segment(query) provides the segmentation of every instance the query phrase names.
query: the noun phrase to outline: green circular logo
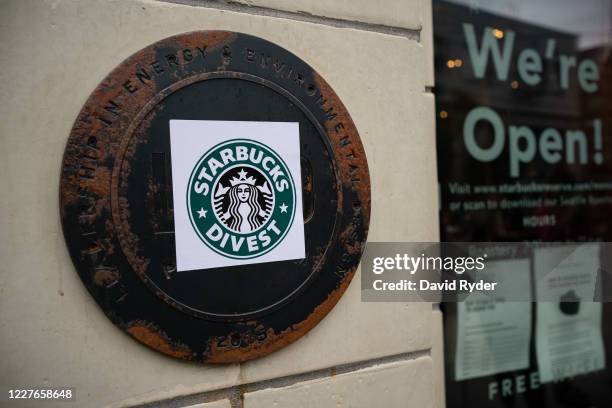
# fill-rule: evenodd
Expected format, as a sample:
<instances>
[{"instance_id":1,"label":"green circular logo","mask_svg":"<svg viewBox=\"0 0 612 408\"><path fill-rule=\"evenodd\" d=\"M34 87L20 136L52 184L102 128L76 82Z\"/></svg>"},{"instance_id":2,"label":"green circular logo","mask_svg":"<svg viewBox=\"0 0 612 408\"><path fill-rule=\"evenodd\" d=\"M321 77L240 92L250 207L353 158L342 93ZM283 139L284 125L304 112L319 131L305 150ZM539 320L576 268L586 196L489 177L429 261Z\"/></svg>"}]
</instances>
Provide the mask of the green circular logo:
<instances>
[{"instance_id":1,"label":"green circular logo","mask_svg":"<svg viewBox=\"0 0 612 408\"><path fill-rule=\"evenodd\" d=\"M187 208L192 226L199 237L208 247L221 255L236 259L248 259L258 257L270 251L283 240L291 226L295 215L296 203L295 186L290 172L283 159L269 147L259 142L245 139L233 139L214 146L203 155L192 170L189 180L187 194Z\"/></svg>"}]
</instances>

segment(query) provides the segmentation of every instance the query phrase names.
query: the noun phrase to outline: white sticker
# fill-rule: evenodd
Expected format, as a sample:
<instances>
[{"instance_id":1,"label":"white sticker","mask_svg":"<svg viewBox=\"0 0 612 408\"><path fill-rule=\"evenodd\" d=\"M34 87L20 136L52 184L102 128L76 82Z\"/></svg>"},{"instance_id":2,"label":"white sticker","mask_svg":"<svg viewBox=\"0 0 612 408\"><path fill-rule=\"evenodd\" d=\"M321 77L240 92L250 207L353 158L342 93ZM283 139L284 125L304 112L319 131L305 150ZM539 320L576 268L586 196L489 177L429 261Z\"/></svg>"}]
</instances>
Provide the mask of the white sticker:
<instances>
[{"instance_id":1,"label":"white sticker","mask_svg":"<svg viewBox=\"0 0 612 408\"><path fill-rule=\"evenodd\" d=\"M498 296L477 292L471 294L462 302L457 303L457 337L455 367L455 376L457 381L486 376L503 372L523 369L529 367L529 344L531 333L531 302L508 302ZM512 259L514 260L488 261L486 271L478 272L478 276L492 282L498 282L506 288L503 294L530 291L530 259Z\"/></svg>"},{"instance_id":2,"label":"white sticker","mask_svg":"<svg viewBox=\"0 0 612 408\"><path fill-rule=\"evenodd\" d=\"M188 120L170 120L170 130L177 270L182 271L305 258L300 161L299 124L286 122L194 121Z\"/></svg>"},{"instance_id":3,"label":"white sticker","mask_svg":"<svg viewBox=\"0 0 612 408\"><path fill-rule=\"evenodd\" d=\"M541 383L554 381L606 368L601 326L602 304L591 301L597 296L597 272L599 268L599 244L585 244L577 247L557 247L536 249L534 256L534 265L537 282L537 294L540 299L558 299L558 301L538 302L537 309L536 342L536 351Z\"/></svg>"}]
</instances>

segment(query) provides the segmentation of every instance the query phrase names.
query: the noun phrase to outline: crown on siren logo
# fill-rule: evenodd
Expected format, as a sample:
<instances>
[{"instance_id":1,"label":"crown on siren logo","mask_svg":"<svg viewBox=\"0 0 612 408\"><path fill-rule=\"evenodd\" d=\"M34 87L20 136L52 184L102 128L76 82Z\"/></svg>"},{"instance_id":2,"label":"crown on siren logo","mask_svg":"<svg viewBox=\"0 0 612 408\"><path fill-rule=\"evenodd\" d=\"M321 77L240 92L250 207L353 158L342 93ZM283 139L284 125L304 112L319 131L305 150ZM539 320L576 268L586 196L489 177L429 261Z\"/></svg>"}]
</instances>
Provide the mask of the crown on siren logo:
<instances>
[{"instance_id":1,"label":"crown on siren logo","mask_svg":"<svg viewBox=\"0 0 612 408\"><path fill-rule=\"evenodd\" d=\"M291 174L281 157L269 147L259 142L243 139L233 139L213 147L203 155L193 169L188 183L187 204L190 221L195 231L204 244L216 252L227 257L239 259L256 258L270 251L281 242L290 228L295 217L296 201L295 185Z\"/></svg>"},{"instance_id":2,"label":"crown on siren logo","mask_svg":"<svg viewBox=\"0 0 612 408\"><path fill-rule=\"evenodd\" d=\"M249 176L248 178L246 177L247 173L245 170L242 170L238 173L239 177L238 179L234 177L230 181L231 186L235 186L239 184L244 184L255 185L255 180L253 177Z\"/></svg>"}]
</instances>

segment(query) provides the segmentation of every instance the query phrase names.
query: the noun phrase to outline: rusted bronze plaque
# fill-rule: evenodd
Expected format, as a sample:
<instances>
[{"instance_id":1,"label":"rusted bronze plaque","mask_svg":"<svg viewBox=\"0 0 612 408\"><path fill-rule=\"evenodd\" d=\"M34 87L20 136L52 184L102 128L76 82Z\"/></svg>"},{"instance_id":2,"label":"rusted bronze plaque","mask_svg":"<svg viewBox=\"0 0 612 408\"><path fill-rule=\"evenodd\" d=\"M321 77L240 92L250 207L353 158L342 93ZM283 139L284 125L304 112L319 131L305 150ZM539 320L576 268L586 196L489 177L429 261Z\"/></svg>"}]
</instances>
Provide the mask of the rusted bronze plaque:
<instances>
[{"instance_id":1,"label":"rusted bronze plaque","mask_svg":"<svg viewBox=\"0 0 612 408\"><path fill-rule=\"evenodd\" d=\"M67 143L62 169L60 204L64 235L79 276L108 317L118 326L139 341L159 351L183 359L215 363L243 361L262 356L293 342L317 324L334 306L353 277L365 245L370 215L370 185L366 158L358 133L347 111L334 91L310 66L286 50L260 38L234 32L204 31L178 35L152 44L124 61L100 83L79 113ZM168 123L172 119L242 121L299 122L303 213L306 259L189 271L176 272L170 140Z\"/></svg>"}]
</instances>

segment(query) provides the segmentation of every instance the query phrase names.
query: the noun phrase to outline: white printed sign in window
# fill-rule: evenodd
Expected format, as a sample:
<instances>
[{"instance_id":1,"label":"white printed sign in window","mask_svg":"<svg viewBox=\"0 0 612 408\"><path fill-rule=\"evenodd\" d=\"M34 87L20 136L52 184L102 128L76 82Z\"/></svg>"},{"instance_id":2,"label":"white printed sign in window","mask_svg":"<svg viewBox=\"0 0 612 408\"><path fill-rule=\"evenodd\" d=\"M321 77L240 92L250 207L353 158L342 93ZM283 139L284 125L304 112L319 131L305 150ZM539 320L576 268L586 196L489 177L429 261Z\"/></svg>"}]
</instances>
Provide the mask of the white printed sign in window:
<instances>
[{"instance_id":1,"label":"white printed sign in window","mask_svg":"<svg viewBox=\"0 0 612 408\"><path fill-rule=\"evenodd\" d=\"M471 294L462 302L457 303L457 336L455 366L455 379L458 381L527 368L529 364L529 344L531 333L531 302L510 302L506 298L519 298L518 293L530 290L530 266L529 259L511 259L488 262L486 270L479 272L478 276L490 282L497 282L505 288L503 296L494 294L489 295L477 292Z\"/></svg>"},{"instance_id":2,"label":"white printed sign in window","mask_svg":"<svg viewBox=\"0 0 612 408\"><path fill-rule=\"evenodd\" d=\"M592 301L597 298L597 274L600 263L598 244L583 244L585 245L542 248L535 251L534 262L538 297L542 299L557 299L557 301L546 301L537 303L536 350L541 382L549 382L603 369L605 368L605 358L601 326L602 304Z\"/></svg>"}]
</instances>

